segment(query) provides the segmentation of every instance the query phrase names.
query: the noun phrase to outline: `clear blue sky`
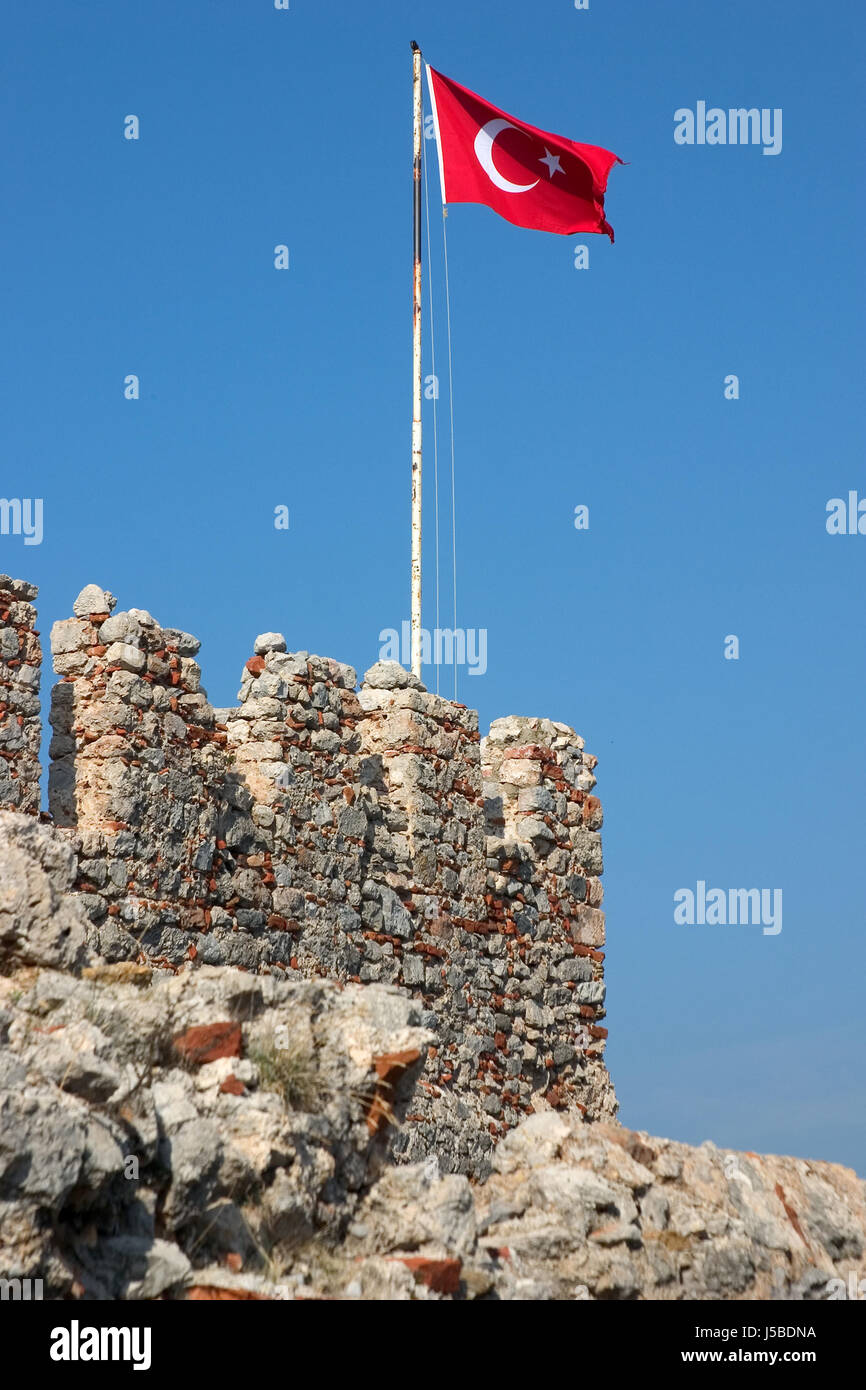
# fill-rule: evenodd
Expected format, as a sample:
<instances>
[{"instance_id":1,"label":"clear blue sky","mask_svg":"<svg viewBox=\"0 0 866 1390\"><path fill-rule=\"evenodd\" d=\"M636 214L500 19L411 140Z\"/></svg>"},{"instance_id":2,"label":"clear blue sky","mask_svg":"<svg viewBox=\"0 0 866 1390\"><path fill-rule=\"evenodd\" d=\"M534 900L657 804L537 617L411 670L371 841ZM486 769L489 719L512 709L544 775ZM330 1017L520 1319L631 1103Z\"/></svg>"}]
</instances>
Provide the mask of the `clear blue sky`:
<instances>
[{"instance_id":1,"label":"clear blue sky","mask_svg":"<svg viewBox=\"0 0 866 1390\"><path fill-rule=\"evenodd\" d=\"M836 1159L866 1170L864 1123L864 537L827 536L826 500L866 486L863 458L863 16L851 1L731 0L723 5L596 0L582 13L568 0L360 4L297 0L283 13L266 0L47 1L6 10L2 27L3 494L44 498L43 545L0 536L0 568L40 583L43 632L88 581L201 636L206 686L215 704L231 703L255 633L276 627L291 644L368 667L377 657L379 631L408 617L410 39L436 67L528 122L618 152L606 204L617 242L519 231L482 207L456 206L448 219L454 338L460 625L488 629L489 670L460 687L486 724L501 713L545 714L576 726L596 755L605 820L610 1059L626 1123L686 1140ZM673 893L701 878L714 886L783 888L783 932L674 924ZM673 111L697 104L783 108L783 150L675 146ZM573 246L589 241L590 270L573 269ZM126 374L141 376L141 400L123 400ZM272 268L276 243L290 246L290 271ZM576 504L590 506L590 531L573 529ZM123 140L125 115L140 117L141 139ZM722 659L728 633L741 639L740 661ZM723 399L726 374L739 375L741 399ZM290 507L290 531L272 528L277 504Z\"/></svg>"}]
</instances>

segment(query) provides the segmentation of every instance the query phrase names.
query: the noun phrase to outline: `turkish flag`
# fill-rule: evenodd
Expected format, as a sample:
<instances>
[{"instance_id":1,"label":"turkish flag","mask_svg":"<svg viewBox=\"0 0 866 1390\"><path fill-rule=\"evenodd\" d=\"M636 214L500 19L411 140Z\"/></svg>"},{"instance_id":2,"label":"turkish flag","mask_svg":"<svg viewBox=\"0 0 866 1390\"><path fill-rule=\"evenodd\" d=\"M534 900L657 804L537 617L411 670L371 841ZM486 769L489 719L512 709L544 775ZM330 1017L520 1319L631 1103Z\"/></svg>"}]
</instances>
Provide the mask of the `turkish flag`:
<instances>
[{"instance_id":1,"label":"turkish flag","mask_svg":"<svg viewBox=\"0 0 866 1390\"><path fill-rule=\"evenodd\" d=\"M611 166L624 162L611 152L595 145L582 144L545 132L514 118L452 80L427 66L427 70L439 155L443 203L475 202L485 204L515 225L562 234L581 232L607 233L613 243L614 233L604 214L604 196Z\"/></svg>"}]
</instances>

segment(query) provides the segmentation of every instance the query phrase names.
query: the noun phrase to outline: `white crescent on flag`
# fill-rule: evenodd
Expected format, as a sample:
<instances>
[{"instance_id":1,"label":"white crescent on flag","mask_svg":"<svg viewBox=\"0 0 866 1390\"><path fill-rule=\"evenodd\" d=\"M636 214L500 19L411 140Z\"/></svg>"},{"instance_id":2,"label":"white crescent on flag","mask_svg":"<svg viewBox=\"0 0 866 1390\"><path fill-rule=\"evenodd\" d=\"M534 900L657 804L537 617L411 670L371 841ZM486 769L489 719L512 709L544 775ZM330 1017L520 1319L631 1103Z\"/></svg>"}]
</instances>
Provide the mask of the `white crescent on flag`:
<instances>
[{"instance_id":1,"label":"white crescent on flag","mask_svg":"<svg viewBox=\"0 0 866 1390\"><path fill-rule=\"evenodd\" d=\"M498 118L488 122L478 130L474 143L475 155L487 175L494 184L503 191L511 193L524 193L535 187L540 179L528 184L520 185L505 178L495 166L493 155L494 142L504 129L519 129L509 121Z\"/></svg>"}]
</instances>

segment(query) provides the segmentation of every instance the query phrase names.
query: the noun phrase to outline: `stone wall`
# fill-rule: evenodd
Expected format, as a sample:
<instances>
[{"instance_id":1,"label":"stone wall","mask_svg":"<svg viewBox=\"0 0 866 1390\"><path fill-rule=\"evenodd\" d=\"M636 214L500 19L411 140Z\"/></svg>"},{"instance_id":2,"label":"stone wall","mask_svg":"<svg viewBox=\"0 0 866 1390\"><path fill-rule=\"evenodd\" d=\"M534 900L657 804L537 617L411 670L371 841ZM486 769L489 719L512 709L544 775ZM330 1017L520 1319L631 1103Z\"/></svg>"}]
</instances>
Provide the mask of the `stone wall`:
<instances>
[{"instance_id":1,"label":"stone wall","mask_svg":"<svg viewBox=\"0 0 866 1390\"><path fill-rule=\"evenodd\" d=\"M602 900L601 804L594 795L596 758L584 752L584 741L563 723L511 716L494 721L482 747L488 866L487 919L504 933L515 975L523 978L524 1059L555 1073L545 1096L554 1107L571 1102L596 1114L604 1112L609 1078L600 1063L608 1031L598 1023L604 1015L605 987L603 975L605 928Z\"/></svg>"},{"instance_id":2,"label":"stone wall","mask_svg":"<svg viewBox=\"0 0 866 1390\"><path fill-rule=\"evenodd\" d=\"M56 825L76 830L80 846L77 888L96 927L96 942L112 960L136 955L142 948L150 955L177 961L191 949L191 932L207 927L208 888L216 838L218 806L214 793L224 776L226 732L215 729L212 709L200 688L200 671L193 658L200 644L186 633L160 627L145 610L113 613L115 598L92 584L76 600L73 617L52 626L51 645L59 681L52 691L49 808Z\"/></svg>"},{"instance_id":3,"label":"stone wall","mask_svg":"<svg viewBox=\"0 0 866 1390\"><path fill-rule=\"evenodd\" d=\"M616 1104L604 1063L600 805L593 793L595 761L570 727L539 719L498 719L481 746L476 712L432 694L395 662L377 663L359 688L353 668L304 652L289 653L281 634L263 633L244 669L236 707L213 710L201 688L197 640L135 609L116 613L113 595L89 585L75 602L72 618L53 625L52 645L59 682L52 693L50 811L79 853L75 890L91 918L93 946L112 961L135 959L177 970L185 961L300 977L403 987L422 1003L424 1024L436 1032L412 1112L395 1145L411 1159L435 1150L446 1167L482 1173L496 1140L537 1107L579 1108L591 1119L612 1117Z\"/></svg>"},{"instance_id":4,"label":"stone wall","mask_svg":"<svg viewBox=\"0 0 866 1390\"><path fill-rule=\"evenodd\" d=\"M0 806L31 814L38 814L40 807L40 773L39 751L41 736L39 686L42 655L33 602L38 592L36 586L0 574Z\"/></svg>"}]
</instances>

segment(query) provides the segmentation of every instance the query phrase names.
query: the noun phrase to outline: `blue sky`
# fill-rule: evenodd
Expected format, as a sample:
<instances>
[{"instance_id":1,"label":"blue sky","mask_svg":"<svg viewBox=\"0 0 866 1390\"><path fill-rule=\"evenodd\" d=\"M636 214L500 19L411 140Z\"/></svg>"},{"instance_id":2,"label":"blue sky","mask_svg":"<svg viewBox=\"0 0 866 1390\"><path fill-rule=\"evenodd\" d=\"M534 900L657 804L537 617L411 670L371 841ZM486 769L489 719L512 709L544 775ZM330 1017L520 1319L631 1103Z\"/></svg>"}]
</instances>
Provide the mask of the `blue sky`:
<instances>
[{"instance_id":1,"label":"blue sky","mask_svg":"<svg viewBox=\"0 0 866 1390\"><path fill-rule=\"evenodd\" d=\"M231 703L255 633L276 627L290 643L366 667L378 657L378 633L408 617L410 350L410 53L414 37L434 66L531 124L618 152L606 203L617 241L524 232L481 207L454 206L448 220L454 355L460 625L488 630L488 673L461 679L460 696L488 722L503 713L543 714L575 725L596 755L605 823L609 1056L625 1123L684 1140L834 1159L866 1169L864 1125L864 536L828 536L826 501L866 487L863 463L862 16L853 4L739 0L722 5L596 0L582 13L568 0L419 4L251 0L43 3L6 12L2 48L3 494L44 498L43 544L0 535L0 569L39 582L43 633L89 581L202 637L205 683L215 704ZM673 893L702 879L713 886L782 888L783 932L674 924ZM697 104L783 109L783 151L674 144L674 111ZM433 513L427 505L424 618L433 626ZM442 487L442 613L450 612L448 498ZM441 322L441 223L431 186L436 310ZM740 637L740 660L723 660L725 635ZM276 244L290 246L290 270L273 269ZM141 399L124 400L126 374L140 376ZM726 374L739 375L740 400L723 399ZM140 140L122 138L127 114L140 117ZM290 530L273 529L276 505L290 507ZM574 530L574 507L590 507L589 531ZM590 244L589 270L573 268L578 243Z\"/></svg>"}]
</instances>

